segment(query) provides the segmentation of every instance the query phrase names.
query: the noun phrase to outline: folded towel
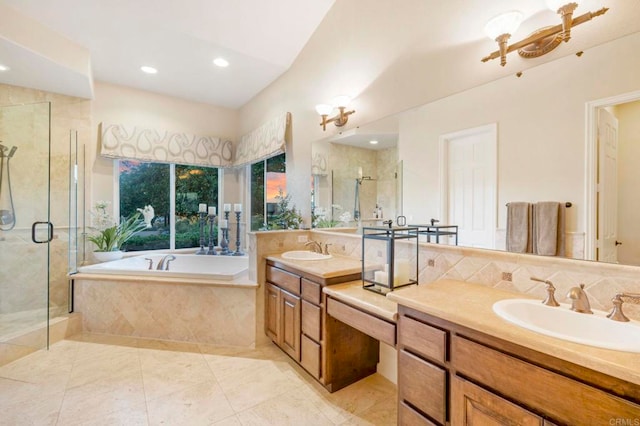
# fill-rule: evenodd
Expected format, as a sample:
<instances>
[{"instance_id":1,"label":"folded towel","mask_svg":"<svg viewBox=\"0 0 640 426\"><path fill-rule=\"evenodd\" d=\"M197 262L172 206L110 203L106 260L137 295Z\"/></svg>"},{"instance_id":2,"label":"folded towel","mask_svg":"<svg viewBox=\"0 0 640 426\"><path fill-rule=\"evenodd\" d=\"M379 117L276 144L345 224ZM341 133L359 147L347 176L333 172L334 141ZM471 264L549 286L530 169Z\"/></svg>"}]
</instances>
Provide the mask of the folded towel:
<instances>
[{"instance_id":1,"label":"folded towel","mask_svg":"<svg viewBox=\"0 0 640 426\"><path fill-rule=\"evenodd\" d=\"M524 253L529 253L532 251L531 238L531 204L527 202L510 202L507 206L507 219L506 242L506 250L511 252Z\"/></svg>"},{"instance_id":2,"label":"folded towel","mask_svg":"<svg viewBox=\"0 0 640 426\"><path fill-rule=\"evenodd\" d=\"M564 206L557 202L539 202L533 205L533 253L550 256L564 256L565 252L565 210Z\"/></svg>"}]
</instances>

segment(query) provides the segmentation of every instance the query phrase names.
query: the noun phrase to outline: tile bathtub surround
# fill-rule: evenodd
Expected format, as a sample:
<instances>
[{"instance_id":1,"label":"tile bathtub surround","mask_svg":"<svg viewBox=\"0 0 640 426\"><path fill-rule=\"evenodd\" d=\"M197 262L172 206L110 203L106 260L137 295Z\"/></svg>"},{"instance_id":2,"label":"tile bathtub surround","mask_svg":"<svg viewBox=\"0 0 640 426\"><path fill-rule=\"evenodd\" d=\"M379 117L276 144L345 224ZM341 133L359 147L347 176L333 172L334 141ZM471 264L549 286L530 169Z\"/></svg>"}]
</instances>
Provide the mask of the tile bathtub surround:
<instances>
[{"instance_id":1,"label":"tile bathtub surround","mask_svg":"<svg viewBox=\"0 0 640 426\"><path fill-rule=\"evenodd\" d=\"M3 424L73 425L96 424L154 425L159 424L266 425L391 425L396 423L397 388L381 376L374 375L332 394L328 393L274 345L268 344L252 350L88 334L57 343L48 351L39 351L0 368L0 407Z\"/></svg>"},{"instance_id":2,"label":"tile bathtub surround","mask_svg":"<svg viewBox=\"0 0 640 426\"><path fill-rule=\"evenodd\" d=\"M75 310L83 315L83 331L123 336L163 339L167 340L247 347L252 347L256 341L255 329L256 317L256 288L254 284L231 286L163 282L151 280L144 281L140 279L125 281L77 278L75 290Z\"/></svg>"},{"instance_id":3,"label":"tile bathtub surround","mask_svg":"<svg viewBox=\"0 0 640 426\"><path fill-rule=\"evenodd\" d=\"M570 288L583 283L591 302L592 308L608 311L612 308L611 299L618 292L640 292L640 271L638 267L542 256L527 255L491 250L477 249L439 244L422 243L420 247L419 282L426 283L445 278L468 282L531 295L542 300L545 296L544 284L531 281L529 277L534 276L552 281L556 287L556 297L559 302L568 302L566 295ZM361 259L361 236L340 232L312 230L307 233L308 238L324 243L331 243L329 252ZM301 244L293 244L292 240L305 231L284 231L271 235L268 231L256 236L258 249L268 248L266 255L275 253L275 247L283 251L300 248ZM625 303L624 312L632 319L640 320L640 305ZM502 272L512 273L512 281L502 280ZM262 274L260 284L264 283L264 263L256 270ZM257 251L257 258L262 259L265 254ZM433 266L429 266L429 260L433 261Z\"/></svg>"}]
</instances>

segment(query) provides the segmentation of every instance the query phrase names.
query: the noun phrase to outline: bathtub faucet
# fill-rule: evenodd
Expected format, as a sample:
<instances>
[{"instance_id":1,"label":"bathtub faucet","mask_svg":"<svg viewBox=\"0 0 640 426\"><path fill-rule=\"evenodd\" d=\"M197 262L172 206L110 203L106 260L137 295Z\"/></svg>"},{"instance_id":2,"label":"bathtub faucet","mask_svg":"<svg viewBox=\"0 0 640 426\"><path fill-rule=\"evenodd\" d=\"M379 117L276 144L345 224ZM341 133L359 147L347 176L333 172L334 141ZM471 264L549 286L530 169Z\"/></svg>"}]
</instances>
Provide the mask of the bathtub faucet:
<instances>
[{"instance_id":1,"label":"bathtub faucet","mask_svg":"<svg viewBox=\"0 0 640 426\"><path fill-rule=\"evenodd\" d=\"M169 270L169 262L176 259L177 258L173 255L165 255L159 262L156 268L156 270Z\"/></svg>"}]
</instances>

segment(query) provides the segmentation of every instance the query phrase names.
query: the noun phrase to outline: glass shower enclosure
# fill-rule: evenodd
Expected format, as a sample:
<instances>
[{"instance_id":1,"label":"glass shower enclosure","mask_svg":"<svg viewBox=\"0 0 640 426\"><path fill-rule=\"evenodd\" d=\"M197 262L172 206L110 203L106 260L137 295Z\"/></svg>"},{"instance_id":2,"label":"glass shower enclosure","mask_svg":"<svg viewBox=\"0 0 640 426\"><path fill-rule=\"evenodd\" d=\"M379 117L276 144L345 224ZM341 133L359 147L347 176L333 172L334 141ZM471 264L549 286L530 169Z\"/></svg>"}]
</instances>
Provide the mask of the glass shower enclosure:
<instances>
[{"instance_id":1,"label":"glass shower enclosure","mask_svg":"<svg viewBox=\"0 0 640 426\"><path fill-rule=\"evenodd\" d=\"M4 355L27 353L34 349L47 348L50 311L49 301L50 243L54 233L50 219L50 183L51 141L50 134L51 106L49 102L31 104L0 106L0 288L0 366Z\"/></svg>"}]
</instances>

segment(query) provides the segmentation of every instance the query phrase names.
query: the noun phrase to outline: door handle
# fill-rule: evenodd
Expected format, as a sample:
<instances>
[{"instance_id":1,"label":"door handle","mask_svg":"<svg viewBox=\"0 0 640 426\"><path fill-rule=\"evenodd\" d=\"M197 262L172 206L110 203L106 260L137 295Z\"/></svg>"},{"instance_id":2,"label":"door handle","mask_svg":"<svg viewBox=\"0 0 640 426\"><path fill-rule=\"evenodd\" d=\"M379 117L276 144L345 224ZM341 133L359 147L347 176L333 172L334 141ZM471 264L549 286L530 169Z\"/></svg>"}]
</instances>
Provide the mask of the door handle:
<instances>
[{"instance_id":1,"label":"door handle","mask_svg":"<svg viewBox=\"0 0 640 426\"><path fill-rule=\"evenodd\" d=\"M47 221L45 222L41 221L37 221L32 224L31 233L32 241L37 244L49 243L53 238L53 234L54 228L52 223ZM48 230L47 239L45 240L40 240L36 239L36 230L39 224L40 225L44 225L42 224L47 224Z\"/></svg>"},{"instance_id":2,"label":"door handle","mask_svg":"<svg viewBox=\"0 0 640 426\"><path fill-rule=\"evenodd\" d=\"M622 245L622 242L616 240L615 242L615 246Z\"/></svg>"}]
</instances>

